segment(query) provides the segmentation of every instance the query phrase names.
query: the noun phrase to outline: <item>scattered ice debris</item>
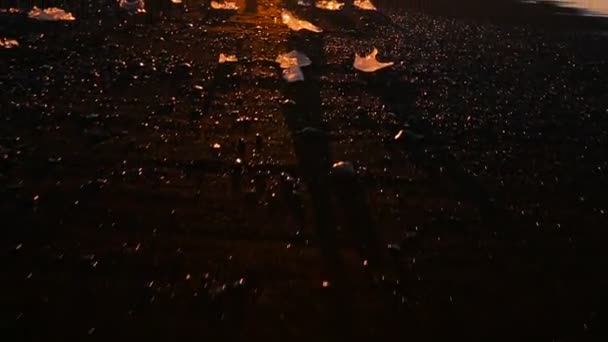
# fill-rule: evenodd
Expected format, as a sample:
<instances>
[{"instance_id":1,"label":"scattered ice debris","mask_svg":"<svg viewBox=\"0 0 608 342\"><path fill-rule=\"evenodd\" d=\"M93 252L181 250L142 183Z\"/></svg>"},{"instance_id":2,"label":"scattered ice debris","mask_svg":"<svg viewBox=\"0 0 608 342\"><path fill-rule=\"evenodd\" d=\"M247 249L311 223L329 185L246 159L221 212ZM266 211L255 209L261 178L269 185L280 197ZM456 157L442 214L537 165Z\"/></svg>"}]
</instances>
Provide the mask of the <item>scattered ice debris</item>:
<instances>
[{"instance_id":1,"label":"scattered ice debris","mask_svg":"<svg viewBox=\"0 0 608 342\"><path fill-rule=\"evenodd\" d=\"M119 0L119 6L123 9L128 10L126 11L137 13L146 13L144 0Z\"/></svg>"},{"instance_id":2,"label":"scattered ice debris","mask_svg":"<svg viewBox=\"0 0 608 342\"><path fill-rule=\"evenodd\" d=\"M45 9L41 9L35 6L34 6L28 14L29 18L38 20L43 21L74 21L76 18L69 12L67 12L62 9L54 7L50 7Z\"/></svg>"},{"instance_id":3,"label":"scattered ice debris","mask_svg":"<svg viewBox=\"0 0 608 342\"><path fill-rule=\"evenodd\" d=\"M323 280L322 283L322 287L324 288L328 288L330 286L330 282L326 280Z\"/></svg>"},{"instance_id":4,"label":"scattered ice debris","mask_svg":"<svg viewBox=\"0 0 608 342\"><path fill-rule=\"evenodd\" d=\"M312 6L311 2L302 0L299 0L297 3L299 6L308 7Z\"/></svg>"},{"instance_id":5,"label":"scattered ice debris","mask_svg":"<svg viewBox=\"0 0 608 342\"><path fill-rule=\"evenodd\" d=\"M10 48L19 47L19 44L17 40L12 39L8 39L0 38L0 48Z\"/></svg>"},{"instance_id":6,"label":"scattered ice debris","mask_svg":"<svg viewBox=\"0 0 608 342\"><path fill-rule=\"evenodd\" d=\"M220 64L227 63L231 63L238 62L238 57L237 59L236 55L227 55L223 53L220 53L219 58L219 62Z\"/></svg>"},{"instance_id":7,"label":"scattered ice debris","mask_svg":"<svg viewBox=\"0 0 608 342\"><path fill-rule=\"evenodd\" d=\"M211 8L218 10L230 10L235 11L239 9L236 3L236 2L227 1L219 2L215 1L211 1Z\"/></svg>"},{"instance_id":8,"label":"scattered ice debris","mask_svg":"<svg viewBox=\"0 0 608 342\"><path fill-rule=\"evenodd\" d=\"M281 15L283 23L287 25L291 29L295 31L306 30L318 33L324 31L318 27L307 21L299 19L293 14L287 10L283 10Z\"/></svg>"},{"instance_id":9,"label":"scattered ice debris","mask_svg":"<svg viewBox=\"0 0 608 342\"><path fill-rule=\"evenodd\" d=\"M345 5L344 3L340 3L334 0L320 0L315 3L315 7L322 9L328 10L335 11L341 10L344 6Z\"/></svg>"},{"instance_id":10,"label":"scattered ice debris","mask_svg":"<svg viewBox=\"0 0 608 342\"><path fill-rule=\"evenodd\" d=\"M174 4L182 4L182 0L172 0L170 1Z\"/></svg>"},{"instance_id":11,"label":"scattered ice debris","mask_svg":"<svg viewBox=\"0 0 608 342\"><path fill-rule=\"evenodd\" d=\"M351 176L355 174L355 169L352 163L351 162L343 161L337 161L339 162L335 162L332 166L332 173L338 175Z\"/></svg>"},{"instance_id":12,"label":"scattered ice debris","mask_svg":"<svg viewBox=\"0 0 608 342\"><path fill-rule=\"evenodd\" d=\"M369 10L373 11L378 10L370 0L354 0L354 6L358 7L360 9L365 10Z\"/></svg>"},{"instance_id":13,"label":"scattered ice debris","mask_svg":"<svg viewBox=\"0 0 608 342\"><path fill-rule=\"evenodd\" d=\"M374 72L379 70L393 65L393 62L382 63L377 61L376 57L378 53L378 51L375 47L370 55L365 56L361 56L357 54L355 56L354 67L358 70L365 72Z\"/></svg>"},{"instance_id":14,"label":"scattered ice debris","mask_svg":"<svg viewBox=\"0 0 608 342\"><path fill-rule=\"evenodd\" d=\"M288 82L304 81L304 76L302 72L301 67L309 66L312 62L307 56L295 50L288 53L281 54L277 57L276 61L280 66L283 70L283 78Z\"/></svg>"}]
</instances>

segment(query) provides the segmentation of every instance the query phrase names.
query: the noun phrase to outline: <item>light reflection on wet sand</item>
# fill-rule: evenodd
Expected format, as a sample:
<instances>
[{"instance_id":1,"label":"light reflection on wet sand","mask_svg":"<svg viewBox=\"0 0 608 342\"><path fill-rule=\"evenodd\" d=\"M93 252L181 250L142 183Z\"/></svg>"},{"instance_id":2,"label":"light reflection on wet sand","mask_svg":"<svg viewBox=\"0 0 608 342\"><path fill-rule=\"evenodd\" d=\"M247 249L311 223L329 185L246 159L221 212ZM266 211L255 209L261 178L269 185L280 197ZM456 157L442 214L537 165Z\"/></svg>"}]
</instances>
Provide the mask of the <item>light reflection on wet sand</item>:
<instances>
[{"instance_id":1,"label":"light reflection on wet sand","mask_svg":"<svg viewBox=\"0 0 608 342\"><path fill-rule=\"evenodd\" d=\"M435 10L452 11L460 13L465 13L470 12L471 14L483 12L502 12L506 10L508 14L511 11L522 12L522 3L537 7L545 7L542 5L554 5L565 8L580 10L582 15L604 15L608 16L608 1L604 0L496 0L492 1L478 0L463 0L459 1L441 0L376 0L374 1L379 7L392 8L415 8L425 10Z\"/></svg>"},{"instance_id":2,"label":"light reflection on wet sand","mask_svg":"<svg viewBox=\"0 0 608 342\"><path fill-rule=\"evenodd\" d=\"M590 14L599 15L608 15L608 1L604 0L561 0L556 2L563 6L578 8L590 12Z\"/></svg>"}]
</instances>

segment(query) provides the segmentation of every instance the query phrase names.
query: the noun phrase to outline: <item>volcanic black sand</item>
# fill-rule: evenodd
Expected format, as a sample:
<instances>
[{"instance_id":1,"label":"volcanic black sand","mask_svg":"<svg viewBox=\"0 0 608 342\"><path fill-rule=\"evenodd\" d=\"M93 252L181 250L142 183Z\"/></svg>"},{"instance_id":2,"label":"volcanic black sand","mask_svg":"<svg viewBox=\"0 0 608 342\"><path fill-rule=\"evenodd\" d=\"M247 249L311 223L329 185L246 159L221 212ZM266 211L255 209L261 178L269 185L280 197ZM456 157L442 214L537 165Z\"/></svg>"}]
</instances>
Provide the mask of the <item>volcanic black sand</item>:
<instances>
[{"instance_id":1,"label":"volcanic black sand","mask_svg":"<svg viewBox=\"0 0 608 342\"><path fill-rule=\"evenodd\" d=\"M21 47L0 50L0 341L258 341L449 341L597 341L607 321L608 135L608 35L595 31L545 29L540 25L506 25L398 10L326 12L313 8L295 7L295 13L324 29L324 33L293 32L281 23L279 3L259 0L255 11L234 13L202 10L198 3L171 7L165 16L124 14L113 1L66 5L78 19L74 22L37 22L21 14L0 13L0 37L17 39ZM308 55L313 63L304 69L305 82L286 83L274 58L294 48ZM354 52L367 53L376 46L381 61L395 61L395 66L369 75L353 69ZM337 161L352 162L356 174L330 168ZM218 64L219 53L238 55L237 64Z\"/></svg>"}]
</instances>

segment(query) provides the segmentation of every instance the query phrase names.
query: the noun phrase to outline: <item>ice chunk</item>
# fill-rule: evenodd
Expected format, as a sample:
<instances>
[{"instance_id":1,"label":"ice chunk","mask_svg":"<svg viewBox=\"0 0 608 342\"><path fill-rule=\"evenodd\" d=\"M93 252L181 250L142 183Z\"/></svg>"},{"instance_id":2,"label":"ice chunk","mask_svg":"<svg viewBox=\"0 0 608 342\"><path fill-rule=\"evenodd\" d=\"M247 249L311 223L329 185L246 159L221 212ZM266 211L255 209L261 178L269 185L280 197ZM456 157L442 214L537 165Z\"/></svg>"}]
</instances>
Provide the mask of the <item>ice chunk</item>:
<instances>
[{"instance_id":1,"label":"ice chunk","mask_svg":"<svg viewBox=\"0 0 608 342\"><path fill-rule=\"evenodd\" d=\"M366 10L371 10L373 11L377 10L377 9L370 0L354 0L354 6L358 7L359 9Z\"/></svg>"},{"instance_id":2,"label":"ice chunk","mask_svg":"<svg viewBox=\"0 0 608 342\"><path fill-rule=\"evenodd\" d=\"M297 3L299 6L308 7L312 6L312 4L310 2L302 0L299 0Z\"/></svg>"},{"instance_id":3,"label":"ice chunk","mask_svg":"<svg viewBox=\"0 0 608 342\"><path fill-rule=\"evenodd\" d=\"M315 6L318 8L327 10L336 11L340 10L344 7L344 3L340 3L334 0L320 0L316 2Z\"/></svg>"},{"instance_id":4,"label":"ice chunk","mask_svg":"<svg viewBox=\"0 0 608 342\"><path fill-rule=\"evenodd\" d=\"M21 13L21 10L17 8L6 8L8 9L3 8L1 10L0 8L0 13L5 13L14 14Z\"/></svg>"},{"instance_id":5,"label":"ice chunk","mask_svg":"<svg viewBox=\"0 0 608 342\"><path fill-rule=\"evenodd\" d=\"M374 72L379 70L393 65L393 62L382 63L377 61L376 57L378 53L378 51L375 47L370 55L365 56L361 56L357 54L355 56L354 67L358 70L365 72Z\"/></svg>"},{"instance_id":6,"label":"ice chunk","mask_svg":"<svg viewBox=\"0 0 608 342\"><path fill-rule=\"evenodd\" d=\"M355 174L355 169L352 163L351 162L343 161L337 161L339 162L335 162L332 166L332 173L338 175L348 175L350 176Z\"/></svg>"},{"instance_id":7,"label":"ice chunk","mask_svg":"<svg viewBox=\"0 0 608 342\"><path fill-rule=\"evenodd\" d=\"M394 137L395 142L396 141L403 141L407 140L412 141L419 141L424 139L424 135L416 133L416 132L409 130L401 129Z\"/></svg>"},{"instance_id":8,"label":"ice chunk","mask_svg":"<svg viewBox=\"0 0 608 342\"><path fill-rule=\"evenodd\" d=\"M282 74L284 79L288 82L290 83L298 81L302 81L304 80L304 76L302 71L300 67L296 66L292 66L283 70Z\"/></svg>"},{"instance_id":9,"label":"ice chunk","mask_svg":"<svg viewBox=\"0 0 608 342\"><path fill-rule=\"evenodd\" d=\"M119 7L128 11L136 13L144 13L146 12L145 8L145 4L144 0L119 0Z\"/></svg>"},{"instance_id":10,"label":"ice chunk","mask_svg":"<svg viewBox=\"0 0 608 342\"><path fill-rule=\"evenodd\" d=\"M174 4L182 4L182 0L172 0L170 1Z\"/></svg>"},{"instance_id":11,"label":"ice chunk","mask_svg":"<svg viewBox=\"0 0 608 342\"><path fill-rule=\"evenodd\" d=\"M215 1L211 1L211 6L213 9L220 10L231 10L235 11L238 10L238 6L237 6L236 2L227 1L219 2Z\"/></svg>"},{"instance_id":12,"label":"ice chunk","mask_svg":"<svg viewBox=\"0 0 608 342\"><path fill-rule=\"evenodd\" d=\"M276 57L276 62L280 64L280 67L284 69L289 68L294 66L303 67L311 65L311 61L306 55L295 50L291 51L291 52L283 54L279 54L277 58Z\"/></svg>"},{"instance_id":13,"label":"ice chunk","mask_svg":"<svg viewBox=\"0 0 608 342\"><path fill-rule=\"evenodd\" d=\"M304 76L302 72L301 67L309 66L312 62L306 55L294 50L288 53L280 54L276 59L276 61L280 66L283 70L283 78L288 82L304 81Z\"/></svg>"},{"instance_id":14,"label":"ice chunk","mask_svg":"<svg viewBox=\"0 0 608 342\"><path fill-rule=\"evenodd\" d=\"M299 19L293 14L287 10L283 10L281 15L283 23L287 25L291 29L295 31L306 30L314 32L320 32L324 31L320 28L307 21Z\"/></svg>"},{"instance_id":15,"label":"ice chunk","mask_svg":"<svg viewBox=\"0 0 608 342\"><path fill-rule=\"evenodd\" d=\"M43 9L37 8L39 7L34 6L30 12L28 13L28 17L34 19L42 21L74 21L75 17L71 13L67 12L62 9L54 7Z\"/></svg>"},{"instance_id":16,"label":"ice chunk","mask_svg":"<svg viewBox=\"0 0 608 342\"><path fill-rule=\"evenodd\" d=\"M0 48L10 48L19 47L19 44L17 40L12 39L8 39L0 38Z\"/></svg>"},{"instance_id":17,"label":"ice chunk","mask_svg":"<svg viewBox=\"0 0 608 342\"><path fill-rule=\"evenodd\" d=\"M238 62L238 57L237 59L236 55L225 55L224 53L220 53L219 58L219 62L220 64L227 63L231 63Z\"/></svg>"}]
</instances>

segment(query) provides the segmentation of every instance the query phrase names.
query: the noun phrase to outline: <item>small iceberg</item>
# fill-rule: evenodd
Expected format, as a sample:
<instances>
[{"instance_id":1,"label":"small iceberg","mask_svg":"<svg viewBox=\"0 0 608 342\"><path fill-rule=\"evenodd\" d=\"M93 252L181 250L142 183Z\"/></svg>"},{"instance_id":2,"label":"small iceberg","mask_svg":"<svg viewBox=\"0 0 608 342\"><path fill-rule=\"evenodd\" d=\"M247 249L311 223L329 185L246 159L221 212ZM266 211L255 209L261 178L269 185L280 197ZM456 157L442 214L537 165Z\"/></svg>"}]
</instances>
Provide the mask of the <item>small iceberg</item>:
<instances>
[{"instance_id":1,"label":"small iceberg","mask_svg":"<svg viewBox=\"0 0 608 342\"><path fill-rule=\"evenodd\" d=\"M324 31L318 27L307 21L299 19L288 10L283 10L281 15L283 23L287 25L291 29L295 31L306 30L318 33Z\"/></svg>"},{"instance_id":2,"label":"small iceberg","mask_svg":"<svg viewBox=\"0 0 608 342\"><path fill-rule=\"evenodd\" d=\"M378 51L375 47L370 55L365 56L361 56L357 54L355 56L355 60L353 65L355 69L365 72L371 73L391 66L395 63L389 62L384 63L380 62L376 59L377 53L378 55Z\"/></svg>"}]
</instances>

